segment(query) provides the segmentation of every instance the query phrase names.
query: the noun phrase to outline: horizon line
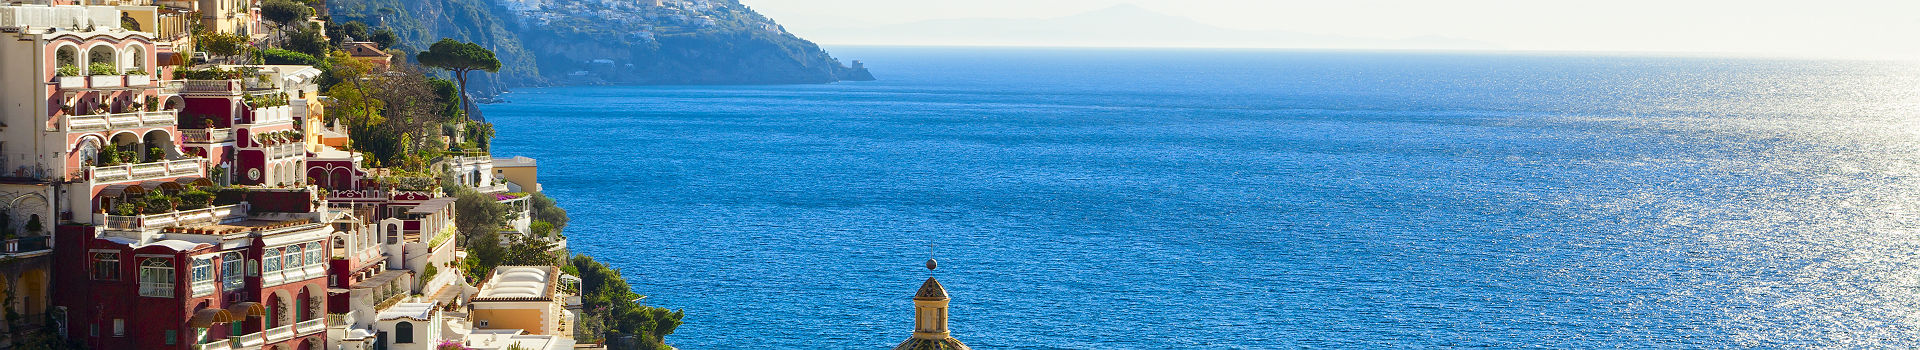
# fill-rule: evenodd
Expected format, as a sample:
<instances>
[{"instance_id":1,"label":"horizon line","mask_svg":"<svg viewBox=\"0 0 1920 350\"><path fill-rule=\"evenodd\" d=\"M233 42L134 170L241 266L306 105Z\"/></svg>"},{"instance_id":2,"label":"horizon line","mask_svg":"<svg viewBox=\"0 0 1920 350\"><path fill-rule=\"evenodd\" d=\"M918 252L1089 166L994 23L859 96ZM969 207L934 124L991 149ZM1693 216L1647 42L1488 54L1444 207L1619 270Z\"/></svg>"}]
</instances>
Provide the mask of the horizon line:
<instances>
[{"instance_id":1,"label":"horizon line","mask_svg":"<svg viewBox=\"0 0 1920 350\"><path fill-rule=\"evenodd\" d=\"M1881 62L1890 63L1920 63L1920 56L1827 56L1775 53L1697 51L1637 51L1581 50L1509 49L1437 49L1415 48L1331 48L1297 47L1229 46L1137 46L1010 44L909 44L887 43L831 43L815 42L822 47L921 48L991 48L1014 49L1080 49L1232 51L1280 51L1313 52L1475 54L1559 56L1600 56L1666 58L1768 59L1777 60Z\"/></svg>"}]
</instances>

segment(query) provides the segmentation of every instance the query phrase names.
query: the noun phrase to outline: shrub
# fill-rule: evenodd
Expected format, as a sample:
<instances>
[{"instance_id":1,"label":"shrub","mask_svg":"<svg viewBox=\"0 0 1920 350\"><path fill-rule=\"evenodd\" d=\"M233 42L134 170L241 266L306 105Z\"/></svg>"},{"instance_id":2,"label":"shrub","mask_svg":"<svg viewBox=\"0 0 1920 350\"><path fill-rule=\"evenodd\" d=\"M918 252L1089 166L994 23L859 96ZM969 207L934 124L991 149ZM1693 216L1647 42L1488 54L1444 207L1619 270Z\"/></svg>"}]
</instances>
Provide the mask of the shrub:
<instances>
[{"instance_id":1,"label":"shrub","mask_svg":"<svg viewBox=\"0 0 1920 350\"><path fill-rule=\"evenodd\" d=\"M80 76L81 72L80 68L74 65L61 65L56 71L57 75L63 77L69 77Z\"/></svg>"},{"instance_id":2,"label":"shrub","mask_svg":"<svg viewBox=\"0 0 1920 350\"><path fill-rule=\"evenodd\" d=\"M110 213L117 216L133 216L141 213L141 206L135 204L130 202L126 202L115 205L112 209Z\"/></svg>"},{"instance_id":3,"label":"shrub","mask_svg":"<svg viewBox=\"0 0 1920 350\"><path fill-rule=\"evenodd\" d=\"M162 148L156 147L150 147L147 151L147 159L154 162L161 161L165 159L165 152Z\"/></svg>"},{"instance_id":4,"label":"shrub","mask_svg":"<svg viewBox=\"0 0 1920 350\"><path fill-rule=\"evenodd\" d=\"M108 63L92 63L88 68L90 75L100 76L103 75L118 75L114 66Z\"/></svg>"},{"instance_id":5,"label":"shrub","mask_svg":"<svg viewBox=\"0 0 1920 350\"><path fill-rule=\"evenodd\" d=\"M178 206L174 198L161 194L150 194L146 199L146 212L151 213L162 213L174 211Z\"/></svg>"},{"instance_id":6,"label":"shrub","mask_svg":"<svg viewBox=\"0 0 1920 350\"><path fill-rule=\"evenodd\" d=\"M267 49L262 52L265 64L274 65L303 65L312 66L320 64L320 60L309 54L282 49Z\"/></svg>"},{"instance_id":7,"label":"shrub","mask_svg":"<svg viewBox=\"0 0 1920 350\"><path fill-rule=\"evenodd\" d=\"M136 75L149 75L149 73L143 69L136 68L128 71L122 74L131 76Z\"/></svg>"},{"instance_id":8,"label":"shrub","mask_svg":"<svg viewBox=\"0 0 1920 350\"><path fill-rule=\"evenodd\" d=\"M182 192L179 196L179 208L189 210L206 208L212 205L214 198L213 193L198 189Z\"/></svg>"}]
</instances>

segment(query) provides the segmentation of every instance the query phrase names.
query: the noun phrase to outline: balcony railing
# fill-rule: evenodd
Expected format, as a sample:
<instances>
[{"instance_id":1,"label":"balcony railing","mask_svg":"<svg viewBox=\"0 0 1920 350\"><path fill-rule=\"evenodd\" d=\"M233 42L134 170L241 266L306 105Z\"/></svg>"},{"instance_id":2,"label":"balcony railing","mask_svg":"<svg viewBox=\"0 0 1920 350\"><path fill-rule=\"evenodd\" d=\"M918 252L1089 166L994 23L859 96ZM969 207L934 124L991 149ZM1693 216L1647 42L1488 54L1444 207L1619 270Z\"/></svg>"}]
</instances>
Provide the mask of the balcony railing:
<instances>
[{"instance_id":1,"label":"balcony railing","mask_svg":"<svg viewBox=\"0 0 1920 350\"><path fill-rule=\"evenodd\" d=\"M225 339L221 340L199 344L194 346L194 350L230 350L232 347L230 343L230 339Z\"/></svg>"},{"instance_id":2,"label":"balcony railing","mask_svg":"<svg viewBox=\"0 0 1920 350\"><path fill-rule=\"evenodd\" d=\"M244 85L238 80L184 80L180 82L179 93L226 93L240 91L244 91Z\"/></svg>"},{"instance_id":3,"label":"balcony railing","mask_svg":"<svg viewBox=\"0 0 1920 350\"><path fill-rule=\"evenodd\" d=\"M139 284L139 295L147 297L172 297L174 293L174 283L155 283L143 282Z\"/></svg>"},{"instance_id":4,"label":"balcony railing","mask_svg":"<svg viewBox=\"0 0 1920 350\"><path fill-rule=\"evenodd\" d=\"M254 348L258 348L264 344L266 340L262 337L262 333L256 332L257 333L247 334L231 338L233 344L240 348L246 348L250 349Z\"/></svg>"},{"instance_id":5,"label":"balcony railing","mask_svg":"<svg viewBox=\"0 0 1920 350\"><path fill-rule=\"evenodd\" d=\"M142 216L104 216L108 229L124 231L143 231L149 228L156 229L166 227L213 224L219 223L231 218L237 218L246 216L246 211L241 204L215 207Z\"/></svg>"},{"instance_id":6,"label":"balcony railing","mask_svg":"<svg viewBox=\"0 0 1920 350\"><path fill-rule=\"evenodd\" d=\"M199 158L168 161L96 167L90 167L91 178L94 182L99 184L148 180L201 174L202 167Z\"/></svg>"},{"instance_id":7,"label":"balcony railing","mask_svg":"<svg viewBox=\"0 0 1920 350\"><path fill-rule=\"evenodd\" d=\"M287 325L267 330L265 333L265 340L269 342L276 342L292 338L295 334L294 325Z\"/></svg>"},{"instance_id":8,"label":"balcony railing","mask_svg":"<svg viewBox=\"0 0 1920 350\"><path fill-rule=\"evenodd\" d=\"M181 130L182 137L184 142L205 143L215 143L232 141L234 139L232 129L228 128L221 128L221 129Z\"/></svg>"},{"instance_id":9,"label":"balcony railing","mask_svg":"<svg viewBox=\"0 0 1920 350\"><path fill-rule=\"evenodd\" d=\"M15 254L42 251L51 249L49 237L40 236L36 237L23 237L5 240L5 253L10 254Z\"/></svg>"},{"instance_id":10,"label":"balcony railing","mask_svg":"<svg viewBox=\"0 0 1920 350\"><path fill-rule=\"evenodd\" d=\"M69 115L64 117L61 124L63 132L83 132L152 127L171 126L177 124L177 111L163 110L161 111L90 115Z\"/></svg>"},{"instance_id":11,"label":"balcony railing","mask_svg":"<svg viewBox=\"0 0 1920 350\"><path fill-rule=\"evenodd\" d=\"M298 322L293 329L297 335L306 335L320 332L326 330L327 320L324 318L318 318L310 320Z\"/></svg>"}]
</instances>

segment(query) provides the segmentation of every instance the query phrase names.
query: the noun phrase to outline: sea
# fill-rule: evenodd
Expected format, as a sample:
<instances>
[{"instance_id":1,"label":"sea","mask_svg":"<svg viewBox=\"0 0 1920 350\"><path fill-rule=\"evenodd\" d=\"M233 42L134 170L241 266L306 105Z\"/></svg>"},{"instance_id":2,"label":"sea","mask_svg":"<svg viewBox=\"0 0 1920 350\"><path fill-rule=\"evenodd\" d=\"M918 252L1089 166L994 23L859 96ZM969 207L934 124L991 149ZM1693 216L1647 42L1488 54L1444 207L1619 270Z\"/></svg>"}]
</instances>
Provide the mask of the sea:
<instances>
[{"instance_id":1,"label":"sea","mask_svg":"<svg viewBox=\"0 0 1920 350\"><path fill-rule=\"evenodd\" d=\"M776 86L614 86L517 89L483 110L498 130L494 155L536 157L545 192L570 211L569 248L618 268L648 305L685 310L685 323L667 341L683 349L888 349L911 336L912 295L923 280L936 276L951 295L952 334L975 349L1611 348L1920 348L1920 64L1910 62L1614 55L1222 50L847 47L831 50L840 58L863 60L881 81Z\"/></svg>"}]
</instances>

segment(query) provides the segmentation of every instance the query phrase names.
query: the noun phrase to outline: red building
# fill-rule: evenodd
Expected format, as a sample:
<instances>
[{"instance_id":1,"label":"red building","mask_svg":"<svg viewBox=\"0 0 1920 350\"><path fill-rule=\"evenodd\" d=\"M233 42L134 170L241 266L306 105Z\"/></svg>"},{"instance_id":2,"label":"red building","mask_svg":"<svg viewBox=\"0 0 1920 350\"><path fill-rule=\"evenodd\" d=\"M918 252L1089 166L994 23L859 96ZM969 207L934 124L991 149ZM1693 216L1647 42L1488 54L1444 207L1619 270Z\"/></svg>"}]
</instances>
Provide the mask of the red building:
<instances>
[{"instance_id":1,"label":"red building","mask_svg":"<svg viewBox=\"0 0 1920 350\"><path fill-rule=\"evenodd\" d=\"M54 305L67 309L68 337L96 349L325 349L328 240L335 227L329 223L340 214L326 210L325 202L309 189L254 189L241 194L223 194L223 200L235 202L203 217L183 217L167 222L146 221L124 227L62 226L56 236L55 264L66 268L56 277Z\"/></svg>"}]
</instances>

